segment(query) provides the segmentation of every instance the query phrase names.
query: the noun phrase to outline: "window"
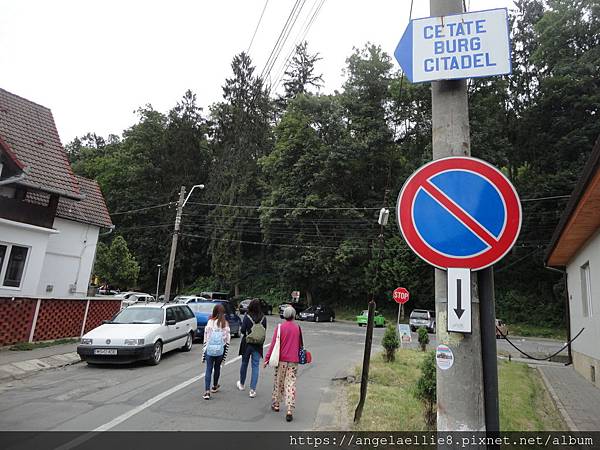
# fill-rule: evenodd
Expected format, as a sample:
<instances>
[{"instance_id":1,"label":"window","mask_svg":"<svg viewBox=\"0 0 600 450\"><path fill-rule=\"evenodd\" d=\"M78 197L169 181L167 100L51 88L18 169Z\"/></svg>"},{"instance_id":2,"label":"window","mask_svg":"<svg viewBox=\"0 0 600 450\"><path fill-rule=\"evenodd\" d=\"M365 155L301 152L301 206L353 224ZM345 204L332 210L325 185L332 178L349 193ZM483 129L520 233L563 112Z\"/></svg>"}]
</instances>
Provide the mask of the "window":
<instances>
[{"instance_id":1,"label":"window","mask_svg":"<svg viewBox=\"0 0 600 450\"><path fill-rule=\"evenodd\" d=\"M591 278L590 271L589 262L587 262L580 267L581 285L582 306L583 316L585 317L589 317L593 316L592 300L591 293Z\"/></svg>"},{"instance_id":2,"label":"window","mask_svg":"<svg viewBox=\"0 0 600 450\"><path fill-rule=\"evenodd\" d=\"M0 244L0 286L5 287L20 288L23 276L29 248L10 244Z\"/></svg>"},{"instance_id":3,"label":"window","mask_svg":"<svg viewBox=\"0 0 600 450\"><path fill-rule=\"evenodd\" d=\"M180 322L186 320L187 318L185 314L185 312L182 307L173 307L174 311L177 322Z\"/></svg>"},{"instance_id":4,"label":"window","mask_svg":"<svg viewBox=\"0 0 600 450\"><path fill-rule=\"evenodd\" d=\"M175 320L176 320L175 315L173 309L174 308L168 308L166 311L166 321Z\"/></svg>"},{"instance_id":5,"label":"window","mask_svg":"<svg viewBox=\"0 0 600 450\"><path fill-rule=\"evenodd\" d=\"M195 318L195 316L194 314L188 306L181 307L184 312L186 319L191 319Z\"/></svg>"}]
</instances>

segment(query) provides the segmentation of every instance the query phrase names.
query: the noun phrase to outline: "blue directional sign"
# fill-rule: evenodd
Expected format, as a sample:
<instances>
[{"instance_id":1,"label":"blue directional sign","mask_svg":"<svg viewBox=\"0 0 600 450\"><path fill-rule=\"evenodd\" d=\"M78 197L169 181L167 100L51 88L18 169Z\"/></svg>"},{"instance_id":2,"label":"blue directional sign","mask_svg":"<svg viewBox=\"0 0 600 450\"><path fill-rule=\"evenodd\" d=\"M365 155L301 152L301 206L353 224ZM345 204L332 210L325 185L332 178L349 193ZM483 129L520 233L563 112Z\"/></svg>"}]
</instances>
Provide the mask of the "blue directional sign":
<instances>
[{"instance_id":1,"label":"blue directional sign","mask_svg":"<svg viewBox=\"0 0 600 450\"><path fill-rule=\"evenodd\" d=\"M438 17L433 17L411 20L402 37L394 53L395 57L410 81L416 83L436 80L491 76L511 73L510 42L509 38L508 15L506 8L488 10Z\"/></svg>"}]
</instances>

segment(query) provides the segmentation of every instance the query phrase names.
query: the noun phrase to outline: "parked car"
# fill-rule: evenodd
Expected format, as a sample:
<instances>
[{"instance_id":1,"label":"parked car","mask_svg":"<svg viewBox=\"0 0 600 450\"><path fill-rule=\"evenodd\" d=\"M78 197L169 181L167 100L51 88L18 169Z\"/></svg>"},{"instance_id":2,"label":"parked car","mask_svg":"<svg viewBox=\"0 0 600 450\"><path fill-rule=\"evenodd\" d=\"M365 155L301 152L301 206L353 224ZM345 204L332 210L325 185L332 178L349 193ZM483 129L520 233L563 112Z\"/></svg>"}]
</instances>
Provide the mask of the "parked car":
<instances>
[{"instance_id":1,"label":"parked car","mask_svg":"<svg viewBox=\"0 0 600 450\"><path fill-rule=\"evenodd\" d=\"M297 301L299 302L289 302L283 303L278 307L279 313L280 318L283 318L283 312L287 306L291 306L295 309L296 313L296 319L299 319L299 315L301 311L305 310L308 306L308 305L301 301Z\"/></svg>"},{"instance_id":2,"label":"parked car","mask_svg":"<svg viewBox=\"0 0 600 450\"><path fill-rule=\"evenodd\" d=\"M120 294L120 291L116 288L112 286L108 285L103 285L98 288L97 293L99 295L108 295L115 296Z\"/></svg>"},{"instance_id":3,"label":"parked car","mask_svg":"<svg viewBox=\"0 0 600 450\"><path fill-rule=\"evenodd\" d=\"M207 298L205 299L214 300L230 300L230 296L229 293L223 292L213 292L209 291L209 292L204 291L206 292L201 292L196 296Z\"/></svg>"},{"instance_id":4,"label":"parked car","mask_svg":"<svg viewBox=\"0 0 600 450\"><path fill-rule=\"evenodd\" d=\"M225 317L229 324L231 334L235 337L239 337L241 328L241 318L236 314L232 305L227 300L217 300L213 301L205 299L201 297L196 297L196 298L187 302L186 304L193 312L197 321L197 326L195 338L202 340L204 336L204 329L211 315L215 305L219 303L223 304L225 311Z\"/></svg>"},{"instance_id":5,"label":"parked car","mask_svg":"<svg viewBox=\"0 0 600 450\"><path fill-rule=\"evenodd\" d=\"M138 303L142 303L155 302L155 298L149 294L137 292L132 292L125 296L122 301L122 306L127 307Z\"/></svg>"},{"instance_id":6,"label":"parked car","mask_svg":"<svg viewBox=\"0 0 600 450\"><path fill-rule=\"evenodd\" d=\"M332 308L326 305L314 305L299 313L299 318L301 320L320 322L326 321L333 322L335 319L335 313Z\"/></svg>"},{"instance_id":7,"label":"parked car","mask_svg":"<svg viewBox=\"0 0 600 450\"><path fill-rule=\"evenodd\" d=\"M359 326L363 326L367 325L368 321L368 310L363 310L360 315L356 316L356 321ZM381 327L385 326L385 317L375 310L374 315L374 327L380 326Z\"/></svg>"},{"instance_id":8,"label":"parked car","mask_svg":"<svg viewBox=\"0 0 600 450\"><path fill-rule=\"evenodd\" d=\"M83 335L77 348L77 352L83 360L91 364L100 363L127 363L139 360L145 360L152 365L156 365L160 363L163 353L179 348L183 351L190 351L193 344L193 337L197 327L197 322L193 313L188 306L172 304L166 305L154 303L155 304L136 304L122 310L111 320Z\"/></svg>"},{"instance_id":9,"label":"parked car","mask_svg":"<svg viewBox=\"0 0 600 450\"><path fill-rule=\"evenodd\" d=\"M496 339L500 339L508 335L508 329L506 323L499 319L495 319L496 331Z\"/></svg>"},{"instance_id":10,"label":"parked car","mask_svg":"<svg viewBox=\"0 0 600 450\"><path fill-rule=\"evenodd\" d=\"M176 303L187 304L191 302L205 301L209 301L209 300L203 297L192 295L188 295L186 296L177 296L174 300Z\"/></svg>"},{"instance_id":11,"label":"parked car","mask_svg":"<svg viewBox=\"0 0 600 450\"><path fill-rule=\"evenodd\" d=\"M260 303L261 309L263 314L268 315L272 314L272 311L273 307L263 299L258 299ZM250 302L255 299L248 298L240 302L238 309L240 314L246 314L247 312L248 307L250 303Z\"/></svg>"},{"instance_id":12,"label":"parked car","mask_svg":"<svg viewBox=\"0 0 600 450\"><path fill-rule=\"evenodd\" d=\"M423 327L427 328L428 332L434 333L436 329L436 325L435 312L430 310L423 310L415 309L410 313L409 323L410 327L413 332L417 330L417 328Z\"/></svg>"}]
</instances>

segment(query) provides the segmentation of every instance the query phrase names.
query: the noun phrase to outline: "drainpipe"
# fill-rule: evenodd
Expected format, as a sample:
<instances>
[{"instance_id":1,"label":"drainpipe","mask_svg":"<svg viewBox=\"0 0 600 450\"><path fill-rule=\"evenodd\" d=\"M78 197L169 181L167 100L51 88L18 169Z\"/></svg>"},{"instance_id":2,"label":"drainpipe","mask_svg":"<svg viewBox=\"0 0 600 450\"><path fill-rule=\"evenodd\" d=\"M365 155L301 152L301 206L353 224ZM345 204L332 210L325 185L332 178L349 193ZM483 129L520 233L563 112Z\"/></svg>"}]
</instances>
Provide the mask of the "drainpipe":
<instances>
[{"instance_id":1,"label":"drainpipe","mask_svg":"<svg viewBox=\"0 0 600 450\"><path fill-rule=\"evenodd\" d=\"M107 232L101 233L100 232L99 237L102 236L110 235L114 230L115 229L115 225L111 225Z\"/></svg>"},{"instance_id":2,"label":"drainpipe","mask_svg":"<svg viewBox=\"0 0 600 450\"><path fill-rule=\"evenodd\" d=\"M570 308L569 296L568 285L568 276L566 270L558 269L547 266L543 266L547 269L552 271L557 272L562 274L565 292L566 319L567 327L568 358L569 362L565 365L570 365L573 363L572 356L571 331Z\"/></svg>"}]
</instances>

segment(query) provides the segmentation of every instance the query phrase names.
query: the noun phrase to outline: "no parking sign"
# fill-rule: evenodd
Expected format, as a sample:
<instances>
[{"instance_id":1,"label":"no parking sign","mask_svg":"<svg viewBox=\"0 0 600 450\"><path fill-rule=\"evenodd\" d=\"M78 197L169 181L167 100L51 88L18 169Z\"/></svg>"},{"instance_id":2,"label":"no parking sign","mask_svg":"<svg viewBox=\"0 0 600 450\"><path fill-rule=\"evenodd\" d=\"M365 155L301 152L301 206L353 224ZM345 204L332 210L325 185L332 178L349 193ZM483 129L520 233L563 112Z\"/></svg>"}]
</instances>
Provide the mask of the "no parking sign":
<instances>
[{"instance_id":1,"label":"no parking sign","mask_svg":"<svg viewBox=\"0 0 600 450\"><path fill-rule=\"evenodd\" d=\"M421 167L406 181L399 195L397 205L398 222L404 238L413 251L428 263L442 269L453 268L468 268L472 270L479 270L494 264L508 252L518 237L521 225L521 208L517 193L507 178L497 169L484 161L468 157L451 157L433 161Z\"/></svg>"},{"instance_id":2,"label":"no parking sign","mask_svg":"<svg viewBox=\"0 0 600 450\"><path fill-rule=\"evenodd\" d=\"M471 333L471 292L470 271L489 267L502 258L513 246L519 234L521 223L521 205L516 191L508 179L496 168L484 161L468 157L450 157L433 161L423 166L409 177L398 196L397 214L400 230L411 249L426 262L439 268L448 270L448 331Z\"/></svg>"}]
</instances>

